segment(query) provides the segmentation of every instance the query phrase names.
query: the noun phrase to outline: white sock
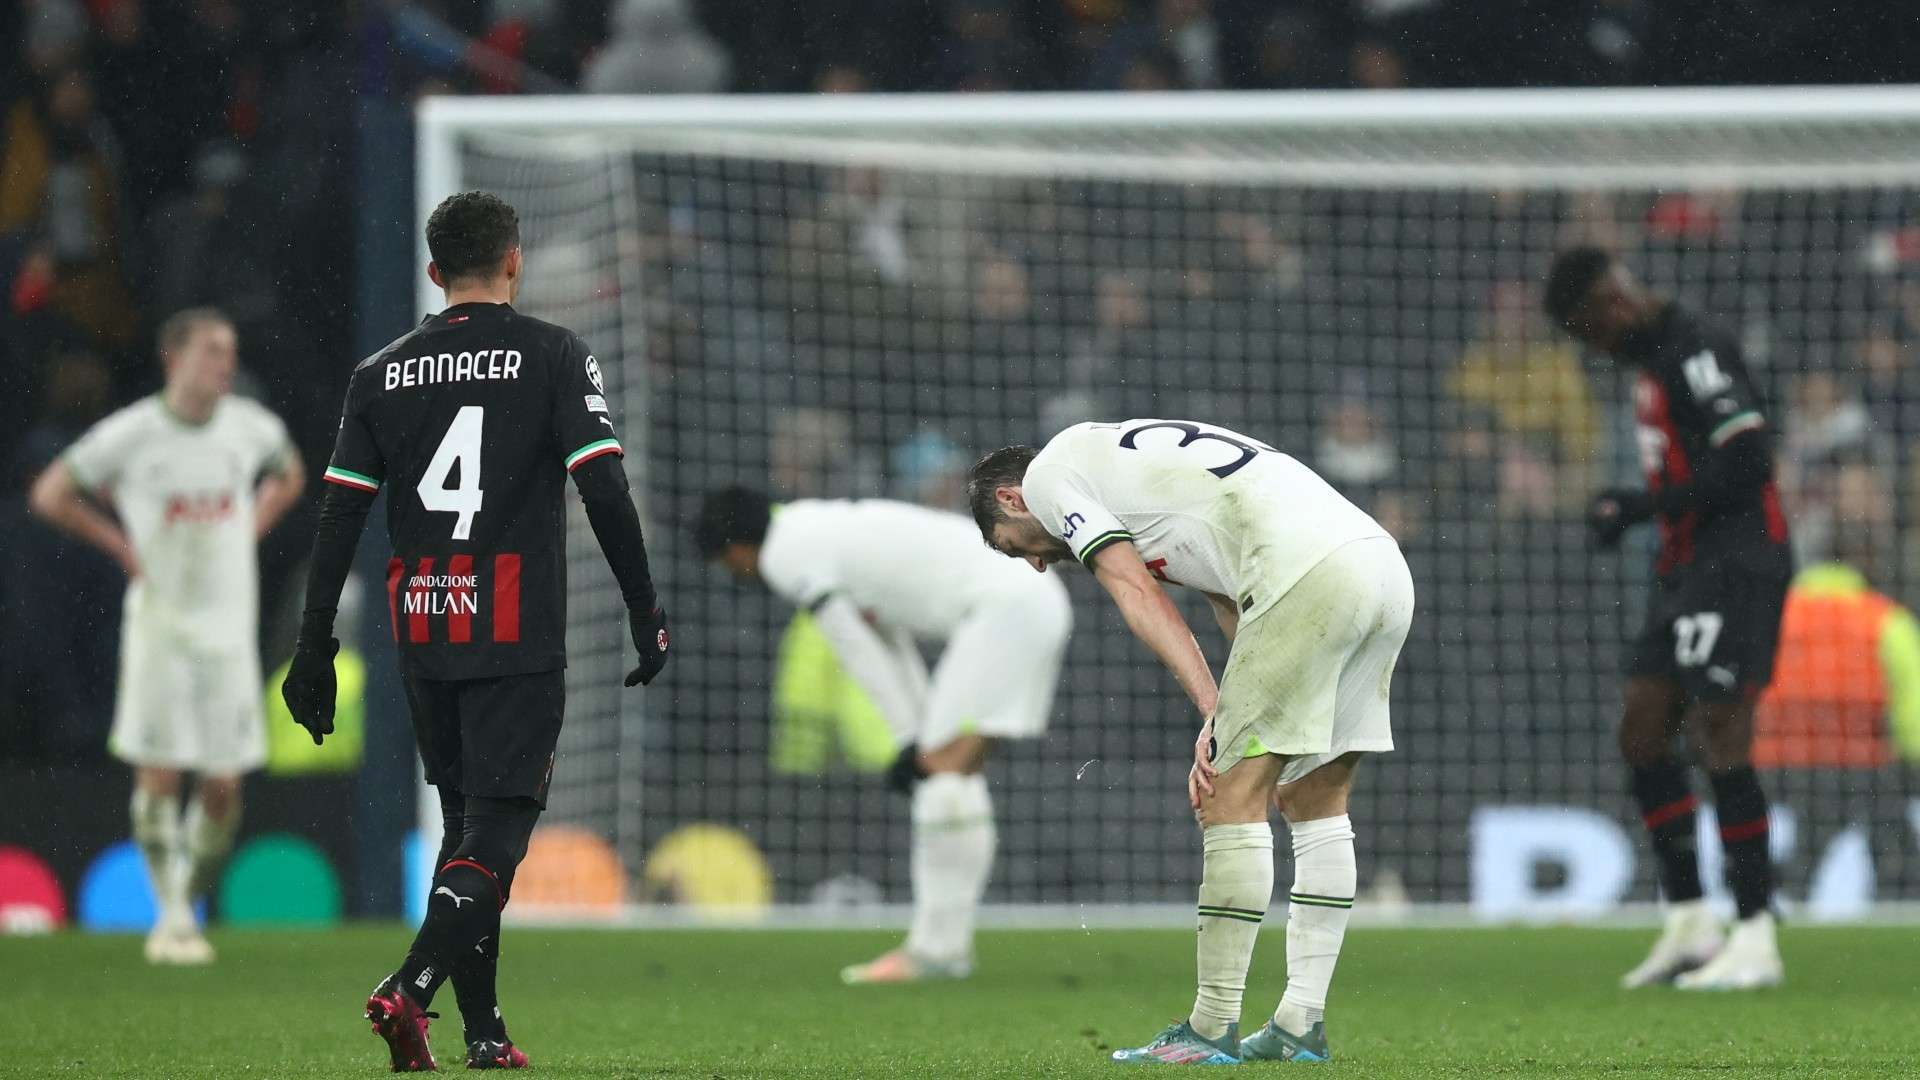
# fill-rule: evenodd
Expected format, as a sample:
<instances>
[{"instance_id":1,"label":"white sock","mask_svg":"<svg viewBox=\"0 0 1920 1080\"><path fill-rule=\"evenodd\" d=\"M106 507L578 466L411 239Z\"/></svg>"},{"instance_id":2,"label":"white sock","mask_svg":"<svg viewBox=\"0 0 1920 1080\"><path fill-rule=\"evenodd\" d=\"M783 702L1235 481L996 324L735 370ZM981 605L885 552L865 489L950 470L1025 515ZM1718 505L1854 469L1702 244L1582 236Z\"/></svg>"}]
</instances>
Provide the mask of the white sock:
<instances>
[{"instance_id":1,"label":"white sock","mask_svg":"<svg viewBox=\"0 0 1920 1080\"><path fill-rule=\"evenodd\" d=\"M152 794L136 786L131 797L130 810L133 838L145 860L156 901L156 926L170 927L188 924L192 921L191 909L186 899L180 866L183 853L180 819L176 797Z\"/></svg>"},{"instance_id":2,"label":"white sock","mask_svg":"<svg viewBox=\"0 0 1920 1080\"><path fill-rule=\"evenodd\" d=\"M1301 1035L1323 1019L1328 991L1348 924L1357 884L1354 834L1348 815L1290 824L1295 867L1287 932L1288 982L1274 1019L1275 1025L1292 1034Z\"/></svg>"},{"instance_id":3,"label":"white sock","mask_svg":"<svg viewBox=\"0 0 1920 1080\"><path fill-rule=\"evenodd\" d=\"M937 773L920 782L913 796L911 874L915 911L905 947L917 957L940 961L971 961L977 910L991 871L997 840L991 799L984 775Z\"/></svg>"},{"instance_id":4,"label":"white sock","mask_svg":"<svg viewBox=\"0 0 1920 1080\"><path fill-rule=\"evenodd\" d=\"M1217 1040L1239 1019L1246 978L1260 925L1272 896L1274 877L1272 829L1266 822L1206 826L1204 830L1203 876L1199 892L1197 953L1198 987L1189 1023L1203 1036Z\"/></svg>"},{"instance_id":5,"label":"white sock","mask_svg":"<svg viewBox=\"0 0 1920 1080\"><path fill-rule=\"evenodd\" d=\"M196 793L187 806L183 821L187 871L183 881L188 901L209 894L215 882L215 877L231 850L240 825L240 807L237 792L228 815L224 820L215 819L207 814L201 797Z\"/></svg>"}]
</instances>

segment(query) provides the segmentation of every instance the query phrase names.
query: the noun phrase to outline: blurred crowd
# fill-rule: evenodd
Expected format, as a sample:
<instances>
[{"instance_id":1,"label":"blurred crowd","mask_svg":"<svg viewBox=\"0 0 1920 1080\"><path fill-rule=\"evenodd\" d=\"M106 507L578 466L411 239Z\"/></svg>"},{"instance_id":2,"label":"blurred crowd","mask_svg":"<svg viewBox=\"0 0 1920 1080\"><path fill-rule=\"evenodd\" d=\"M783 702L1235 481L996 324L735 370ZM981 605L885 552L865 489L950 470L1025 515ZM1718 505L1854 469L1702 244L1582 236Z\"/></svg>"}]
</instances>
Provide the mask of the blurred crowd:
<instances>
[{"instance_id":1,"label":"blurred crowd","mask_svg":"<svg viewBox=\"0 0 1920 1080\"><path fill-rule=\"evenodd\" d=\"M442 0L414 6L481 40L502 59L524 64L532 74L516 76L503 64L482 77L477 90L515 89L536 82L600 92L798 92L1393 88L1436 86L1708 84L1890 81L1913 69L1899 35L1918 26L1908 4L1885 0L1848 4L1844 13L1786 0L1743 0L1711 5L1662 0L818 0L804 4L753 0Z\"/></svg>"},{"instance_id":2,"label":"blurred crowd","mask_svg":"<svg viewBox=\"0 0 1920 1080\"><path fill-rule=\"evenodd\" d=\"M109 561L25 519L23 491L33 475L103 413L158 388L152 330L169 312L210 304L230 313L242 335L246 390L285 416L305 451L324 447L341 383L333 371L351 350L353 65L348 24L319 5L269 7L226 0L23 0L0 9L0 412L0 754L98 756L111 702L115 628L123 581ZM284 528L264 559L270 589L277 595L298 556Z\"/></svg>"},{"instance_id":3,"label":"blurred crowd","mask_svg":"<svg viewBox=\"0 0 1920 1080\"><path fill-rule=\"evenodd\" d=\"M665 524L686 519L713 486L753 482L787 498L887 496L957 510L968 465L987 448L1040 439L1083 418L1195 417L1254 434L1303 459L1382 521L1409 555L1422 605L1396 681L1395 753L1379 761L1368 819L1391 823L1415 890L1459 888L1461 867L1430 856L1456 850L1469 808L1487 801L1608 806L1620 799L1613 738L1623 646L1641 619L1655 536L1642 528L1618 554L1594 550L1583 517L1596 488L1643 482L1629 373L1576 347L1541 314L1540 281L1555 250L1584 242L1619 250L1654 286L1733 330L1767 398L1799 561L1914 605L1920 585L1920 196L1887 188L1554 191L1371 189L1108 180L809 165L676 151L636 154L638 281L644 284L642 354L648 395L650 512ZM649 729L644 815L656 825L757 803L760 728L737 720L781 709L746 671L775 671L778 618L700 568L668 537L657 564L683 639L718 643L675 660L670 723ZM1876 844L1902 845L1905 786L1888 738L1888 717L1920 706L1914 649L1876 653L1886 611L1850 583L1799 637L1814 643L1782 668L1816 673L1762 729L1805 722L1816 738L1768 740L1762 764L1783 770L1778 794L1830 830L1839 792L1871 795ZM1043 821L1051 787L1026 778L1067 775L1081 762L1162 762L1181 702L1125 636L1087 622L1071 643L1056 739L1032 752L1045 760L1009 788L1009 819ZM837 863L803 837L834 836L831 798L804 784L772 788L768 829L799 820L798 838L771 843L783 881L809 881ZM1136 787L1073 791L1075 810L1148 836ZM1042 887L1113 879L1128 848L1116 840ZM1825 711L1864 716L1872 745L1850 760ZM577 278L546 296L592 318ZM534 213L530 221L565 240L567 223ZM1830 643L1867 643L1836 665Z\"/></svg>"},{"instance_id":4,"label":"blurred crowd","mask_svg":"<svg viewBox=\"0 0 1920 1080\"><path fill-rule=\"evenodd\" d=\"M104 731L120 580L107 562L22 520L25 481L96 418L157 386L150 330L167 312L213 304L236 318L252 392L286 417L310 459L324 459L354 339L355 125L364 106L438 93L635 93L1218 89L1872 81L1915 77L1911 4L1853 3L1844 17L1784 0L1703 5L1655 0L757 0L363 0L264 6L236 0L20 0L0 7L0 564L0 754L96 754ZM1287 369L1221 357L1239 381L1182 397L1192 411L1231 420L1252 394L1311 392L1320 404L1282 425L1336 481L1359 488L1401 529L1429 529L1446 484L1484 485L1504 516L1561 521L1587 481L1632 459L1615 387L1539 326L1530 267L1511 267L1457 309L1476 313L1469 326L1414 327L1404 311L1435 308L1394 288L1358 299L1324 263L1338 245L1306 232L1356 219L1364 205L1290 216L1256 205L1203 205L1209 267L1159 251L1037 251L1051 215L1120 212L1121 195L1027 192L1005 199L956 250L928 253L929 237L952 237L882 175L856 171L817 180L818 201L784 220L785 242L754 257L795 262L717 268L799 281L809 260L840 260L847 280L873 283L819 304L876 305L869 326L936 321L966 334L945 373L965 384L1061 391L1052 414L1007 432L938 430L936 384L834 329L710 324L712 297L687 295L717 250L699 217L662 202L648 228L648 254L675 284L657 298L653 362L671 397L703 394L687 373L706 356L754 339L877 388L885 421L874 432L823 401L793 400L769 426L779 487L891 492L942 504L976 439L1031 432L1072 410L1125 407L1098 387L1154 387L1167 357L1205 340L1250 357L1276 343L1339 344L1303 387ZM1920 240L1882 219L1869 235L1887 266L1835 354L1776 372L1787 437L1783 451L1804 538L1829 549L1854 545L1881 580L1909 580L1920 479L1893 417L1909 407L1920 290L1899 284ZM1735 254L1751 208L1685 200L1619 210L1634 228L1699 233ZM1402 322L1376 348L1458 339L1439 355L1366 356L1355 327L1392 308ZM299 516L268 547L268 596L283 596L301 546ZM1446 401L1448 420L1381 411L1386 401ZM1429 443L1480 464L1440 476ZM993 358L1059 356L1056 372Z\"/></svg>"},{"instance_id":5,"label":"blurred crowd","mask_svg":"<svg viewBox=\"0 0 1920 1080\"><path fill-rule=\"evenodd\" d=\"M150 387L149 329L164 312L207 302L232 312L250 343L249 365L276 401L299 412L331 395L294 390L345 348L351 295L352 128L359 99L409 100L421 94L543 92L670 93L1304 88L1865 81L1911 78L1919 65L1902 45L1912 6L1896 2L1851 4L1844 20L1786 0L1697 5L1651 0L1020 0L837 0L784 4L729 0L472 0L254 5L234 0L19 0L0 11L0 290L9 313L0 348L0 457L17 485L23 445L30 460L109 404Z\"/></svg>"},{"instance_id":6,"label":"blurred crowd","mask_svg":"<svg viewBox=\"0 0 1920 1080\"><path fill-rule=\"evenodd\" d=\"M1622 251L1661 290L1735 331L1772 405L1782 486L1802 562L1842 559L1892 587L1920 582L1920 204L1892 193L1776 190L1671 192L1361 191L1007 178L985 183L849 168L729 163L641 154L640 280L648 282L646 342L671 449L662 473L705 476L727 460L770 470L787 495L883 495L954 507L970 455L1092 416L1195 415L1261 433L1294 452L1413 539L1434 523L1577 522L1595 487L1641 480L1628 373L1580 349L1542 314L1539 281L1554 250L1589 241ZM737 441L756 420L726 406L766 406L764 443ZM710 454L682 455L718 436Z\"/></svg>"}]
</instances>

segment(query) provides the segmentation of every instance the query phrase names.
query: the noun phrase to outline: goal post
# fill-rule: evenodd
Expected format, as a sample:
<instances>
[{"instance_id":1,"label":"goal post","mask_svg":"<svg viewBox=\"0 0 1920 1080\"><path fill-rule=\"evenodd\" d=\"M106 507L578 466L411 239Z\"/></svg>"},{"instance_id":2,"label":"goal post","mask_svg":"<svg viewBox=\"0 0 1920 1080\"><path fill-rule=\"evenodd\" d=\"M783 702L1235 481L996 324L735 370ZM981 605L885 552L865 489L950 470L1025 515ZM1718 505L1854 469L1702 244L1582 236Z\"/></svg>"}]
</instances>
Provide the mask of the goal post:
<instances>
[{"instance_id":1,"label":"goal post","mask_svg":"<svg viewBox=\"0 0 1920 1080\"><path fill-rule=\"evenodd\" d=\"M626 914L665 902L841 913L906 900L906 803L881 784L859 697L781 605L698 564L684 530L707 490L744 483L784 498L886 496L956 509L958 476L979 453L1090 418L1189 416L1249 431L1312 465L1396 532L1414 569L1421 611L1392 691L1398 751L1366 764L1355 799L1363 893L1378 911L1443 904L1489 916L1596 915L1654 895L1613 739L1626 641L1642 616L1650 558L1642 537L1616 555L1588 550L1580 513L1595 486L1638 482L1628 387L1618 370L1568 345L1539 316L1539 281L1554 250L1585 241L1617 249L1653 284L1734 329L1770 396L1800 557L1851 561L1894 598L1920 596L1920 469L1910 454L1920 417L1920 88L1840 87L1367 93L429 98L417 110L418 216L454 190L488 188L519 208L527 257L521 309L577 329L601 358L678 646L663 680L645 693L618 688L630 650L618 598L580 515L572 521L569 710L548 820L599 839L624 870ZM991 769L1001 845L989 902L1063 916L1116 904L1142 911L1190 902L1200 862L1180 783L1195 721L1173 685L1083 579L1069 579L1080 618L1047 737L1006 747ZM1792 756L1768 762L1785 899L1817 913L1845 913L1920 886L1894 855L1920 822L1895 768L1849 768ZM1210 658L1225 651L1203 608L1186 605ZM1862 839L1880 859L1878 881L1855 854Z\"/></svg>"}]
</instances>

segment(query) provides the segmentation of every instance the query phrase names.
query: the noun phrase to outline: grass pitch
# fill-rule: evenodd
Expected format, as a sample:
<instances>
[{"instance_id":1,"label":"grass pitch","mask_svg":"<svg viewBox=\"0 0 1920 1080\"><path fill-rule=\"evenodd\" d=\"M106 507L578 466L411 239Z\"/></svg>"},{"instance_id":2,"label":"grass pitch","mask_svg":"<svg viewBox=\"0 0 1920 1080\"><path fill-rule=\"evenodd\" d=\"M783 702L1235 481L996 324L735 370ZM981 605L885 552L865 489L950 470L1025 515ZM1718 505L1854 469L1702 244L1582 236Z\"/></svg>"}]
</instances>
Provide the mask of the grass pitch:
<instances>
[{"instance_id":1,"label":"grass pitch","mask_svg":"<svg viewBox=\"0 0 1920 1080\"><path fill-rule=\"evenodd\" d=\"M982 935L978 974L968 982L892 989L840 987L837 968L894 944L895 934L846 932L509 931L502 966L503 1012L541 1077L1111 1077L1110 1047L1144 1041L1191 1003L1193 935L1179 931L1001 932ZM1329 1027L1337 1060L1325 1066L1246 1065L1266 1071L1312 1069L1329 1077L1920 1077L1920 934L1910 929L1787 928L1782 941L1791 983L1779 991L1725 997L1614 990L1614 980L1650 942L1650 932L1614 930L1363 930L1351 933L1336 981ZM366 991L397 962L411 935L400 927L374 926L327 932L218 932L221 963L207 970L152 969L141 963L137 938L67 935L0 942L0 1076L369 1077L385 1074L385 1050L357 1014ZM1284 934L1264 933L1247 995L1249 1017L1264 1017L1283 989ZM451 987L436 1002L435 1048L444 1069L464 1063Z\"/></svg>"}]
</instances>

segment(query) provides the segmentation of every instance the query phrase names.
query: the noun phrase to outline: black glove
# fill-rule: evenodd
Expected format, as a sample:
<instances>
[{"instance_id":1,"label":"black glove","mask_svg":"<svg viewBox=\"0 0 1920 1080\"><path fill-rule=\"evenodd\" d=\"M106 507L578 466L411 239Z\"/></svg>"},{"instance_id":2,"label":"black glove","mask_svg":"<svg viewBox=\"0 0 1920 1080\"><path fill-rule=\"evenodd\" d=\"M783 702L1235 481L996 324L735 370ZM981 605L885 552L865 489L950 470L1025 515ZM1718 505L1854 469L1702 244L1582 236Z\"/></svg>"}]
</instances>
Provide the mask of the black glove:
<instances>
[{"instance_id":1,"label":"black glove","mask_svg":"<svg viewBox=\"0 0 1920 1080\"><path fill-rule=\"evenodd\" d=\"M919 761L919 750L917 745L908 745L902 749L887 772L887 784L890 789L903 794L911 794L916 783L927 778L928 774Z\"/></svg>"},{"instance_id":2,"label":"black glove","mask_svg":"<svg viewBox=\"0 0 1920 1080\"><path fill-rule=\"evenodd\" d=\"M282 697L294 720L308 731L315 745L320 745L326 735L333 733L337 686L333 660L340 647L338 639L329 637L324 646L297 645L282 687Z\"/></svg>"},{"instance_id":3,"label":"black glove","mask_svg":"<svg viewBox=\"0 0 1920 1080\"><path fill-rule=\"evenodd\" d=\"M1614 488L1604 490L1593 498L1587 517L1587 524L1594 544L1603 551L1616 547L1627 529L1650 518L1653 513L1652 498L1647 492L1635 489Z\"/></svg>"},{"instance_id":4,"label":"black glove","mask_svg":"<svg viewBox=\"0 0 1920 1080\"><path fill-rule=\"evenodd\" d=\"M647 612L630 611L630 627L639 655L638 665L625 677L624 684L628 688L638 685L648 685L662 671L668 660L670 641L664 610L657 607Z\"/></svg>"}]
</instances>

